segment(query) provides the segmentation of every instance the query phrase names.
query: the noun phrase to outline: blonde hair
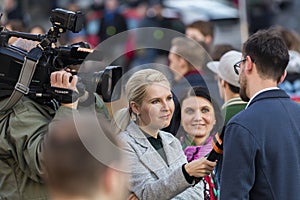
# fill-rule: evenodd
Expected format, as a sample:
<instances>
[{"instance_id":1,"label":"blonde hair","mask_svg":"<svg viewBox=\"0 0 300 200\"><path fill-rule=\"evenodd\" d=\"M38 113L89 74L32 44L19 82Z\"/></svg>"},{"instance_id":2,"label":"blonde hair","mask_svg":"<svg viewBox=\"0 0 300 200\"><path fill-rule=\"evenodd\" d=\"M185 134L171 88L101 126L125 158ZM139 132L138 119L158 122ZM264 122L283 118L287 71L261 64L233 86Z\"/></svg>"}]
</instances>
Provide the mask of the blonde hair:
<instances>
[{"instance_id":1,"label":"blonde hair","mask_svg":"<svg viewBox=\"0 0 300 200\"><path fill-rule=\"evenodd\" d=\"M154 84L152 83L166 82L167 86L171 87L170 86L169 82L165 75L159 71L151 69L145 69L134 73L129 79L125 87L125 91L127 98L129 104L132 100L133 101L138 105L141 105L144 98L146 94L146 90L148 86ZM131 115L135 113L133 113L129 105L129 108L124 108L117 111L114 117L115 122L117 127L119 127L120 131L124 131L130 122L133 116Z\"/></svg>"}]
</instances>

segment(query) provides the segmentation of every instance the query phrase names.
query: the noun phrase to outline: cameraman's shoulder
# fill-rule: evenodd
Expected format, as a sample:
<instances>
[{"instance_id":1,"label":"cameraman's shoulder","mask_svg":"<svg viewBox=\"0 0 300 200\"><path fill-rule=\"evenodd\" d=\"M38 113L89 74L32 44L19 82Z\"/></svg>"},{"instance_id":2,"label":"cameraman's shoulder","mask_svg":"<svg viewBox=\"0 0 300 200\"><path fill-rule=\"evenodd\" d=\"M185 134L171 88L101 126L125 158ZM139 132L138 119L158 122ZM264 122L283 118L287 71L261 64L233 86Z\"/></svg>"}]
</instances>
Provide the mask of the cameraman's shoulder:
<instances>
[{"instance_id":1,"label":"cameraman's shoulder","mask_svg":"<svg viewBox=\"0 0 300 200\"><path fill-rule=\"evenodd\" d=\"M45 113L50 114L50 115L55 113L55 111L49 107L44 105L42 105L34 101L27 97L22 97L20 101L12 108L14 112L14 113L19 114L26 112L33 113L37 113L35 112L41 113Z\"/></svg>"}]
</instances>

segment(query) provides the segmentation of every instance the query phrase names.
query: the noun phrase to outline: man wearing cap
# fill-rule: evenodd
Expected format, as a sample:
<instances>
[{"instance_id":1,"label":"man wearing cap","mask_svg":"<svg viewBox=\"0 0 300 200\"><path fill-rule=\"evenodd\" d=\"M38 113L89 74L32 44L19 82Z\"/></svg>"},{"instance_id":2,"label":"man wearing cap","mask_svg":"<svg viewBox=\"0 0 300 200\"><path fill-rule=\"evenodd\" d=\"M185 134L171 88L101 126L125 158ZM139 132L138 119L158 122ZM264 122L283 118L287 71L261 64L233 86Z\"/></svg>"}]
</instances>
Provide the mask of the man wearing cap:
<instances>
[{"instance_id":1,"label":"man wearing cap","mask_svg":"<svg viewBox=\"0 0 300 200\"><path fill-rule=\"evenodd\" d=\"M230 120L232 116L244 109L247 103L244 101L242 101L239 95L240 86L239 83L239 76L235 73L233 69L233 65L241 59L243 53L233 50L231 50L223 55L219 61L213 61L208 63L207 66L210 70L217 74L218 78L218 82L219 92L221 97L224 101L222 108L222 112L225 118L225 125Z\"/></svg>"},{"instance_id":2,"label":"man wearing cap","mask_svg":"<svg viewBox=\"0 0 300 200\"><path fill-rule=\"evenodd\" d=\"M245 108L247 103L240 98L239 93L240 88L239 81L239 76L235 73L233 69L233 65L239 61L242 57L242 53L234 50L230 50L223 55L220 59L220 61L212 61L207 63L207 67L212 71L218 76L218 81L219 93L224 102L221 109L222 113L224 117L224 127L232 117L239 112ZM222 157L218 162L218 163L215 169L216 173L217 181L220 181L220 177L222 166Z\"/></svg>"}]
</instances>

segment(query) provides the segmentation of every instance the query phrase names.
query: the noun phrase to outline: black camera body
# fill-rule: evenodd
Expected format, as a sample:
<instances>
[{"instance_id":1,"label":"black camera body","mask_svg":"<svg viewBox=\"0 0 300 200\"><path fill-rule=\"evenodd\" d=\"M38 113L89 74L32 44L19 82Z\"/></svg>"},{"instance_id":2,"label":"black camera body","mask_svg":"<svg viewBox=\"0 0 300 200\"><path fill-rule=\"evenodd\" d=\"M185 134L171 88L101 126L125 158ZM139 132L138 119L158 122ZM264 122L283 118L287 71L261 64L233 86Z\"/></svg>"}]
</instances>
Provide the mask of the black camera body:
<instances>
[{"instance_id":1,"label":"black camera body","mask_svg":"<svg viewBox=\"0 0 300 200\"><path fill-rule=\"evenodd\" d=\"M69 30L75 33L79 32L82 28L83 27L84 19L83 15L80 11L74 12L65 10L58 8L53 10L51 15L50 18L51 23L56 26L65 30Z\"/></svg>"},{"instance_id":2,"label":"black camera body","mask_svg":"<svg viewBox=\"0 0 300 200\"><path fill-rule=\"evenodd\" d=\"M50 82L50 75L52 72L64 69L70 65L80 65L88 57L98 58L102 55L91 56L87 56L96 52L94 50L87 48L87 44L82 42L66 46L52 47L60 35L67 30L74 32L79 32L83 25L83 16L81 12L73 12L60 9L53 9L50 18L53 26L50 29L46 35L38 35L19 32L9 31L1 27L0 34L0 59L1 63L0 72L0 98L9 97L15 89L21 71L28 52L25 50L8 44L8 39L12 36L39 42L35 48L40 48L42 52L37 64L29 86L29 91L26 95L35 100L42 102L47 102L52 98ZM104 101L107 102L113 101L119 99L120 95L117 91L112 97L113 91L115 89L120 91L120 88L116 88L117 82L122 76L122 68L118 66L108 66L102 71L93 73L91 77L86 77L84 76L80 79L83 84L92 84L97 91L88 91L91 92L96 92L100 95L102 95ZM76 74L78 72L72 72Z\"/></svg>"}]
</instances>

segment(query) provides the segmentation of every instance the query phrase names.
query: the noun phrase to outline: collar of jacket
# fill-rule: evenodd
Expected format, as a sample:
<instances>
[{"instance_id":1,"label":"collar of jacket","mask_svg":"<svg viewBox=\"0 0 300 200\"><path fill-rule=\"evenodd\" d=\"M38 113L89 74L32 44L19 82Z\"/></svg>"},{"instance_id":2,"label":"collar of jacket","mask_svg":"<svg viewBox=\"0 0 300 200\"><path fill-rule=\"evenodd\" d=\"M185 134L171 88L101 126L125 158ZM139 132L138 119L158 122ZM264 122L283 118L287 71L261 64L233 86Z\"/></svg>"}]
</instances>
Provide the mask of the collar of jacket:
<instances>
[{"instance_id":1,"label":"collar of jacket","mask_svg":"<svg viewBox=\"0 0 300 200\"><path fill-rule=\"evenodd\" d=\"M147 147L151 146L150 142L148 140L141 130L139 128L134 122L132 122L128 125L127 130L130 136L134 138L136 142L145 147ZM159 133L158 133L161 138L163 142L163 143L168 144L172 143L174 139L174 137L172 137L168 134L166 133L165 135L163 131L159 131Z\"/></svg>"},{"instance_id":2,"label":"collar of jacket","mask_svg":"<svg viewBox=\"0 0 300 200\"><path fill-rule=\"evenodd\" d=\"M290 98L289 95L286 94L286 92L280 89L275 89L273 90L269 90L261 93L256 96L250 103L248 107L249 107L256 102L264 99L279 98Z\"/></svg>"},{"instance_id":3,"label":"collar of jacket","mask_svg":"<svg viewBox=\"0 0 300 200\"><path fill-rule=\"evenodd\" d=\"M139 150L139 156L142 163L158 176L160 174L156 174L158 169L163 169L171 165L175 162L177 162L176 159L182 150L175 142L176 138L167 132L159 131L159 134L162 140L163 146L167 160L167 164L151 144L146 137L139 128L134 122L131 122L127 128L127 130L130 136L134 139L136 143L142 147L144 148Z\"/></svg>"}]
</instances>

